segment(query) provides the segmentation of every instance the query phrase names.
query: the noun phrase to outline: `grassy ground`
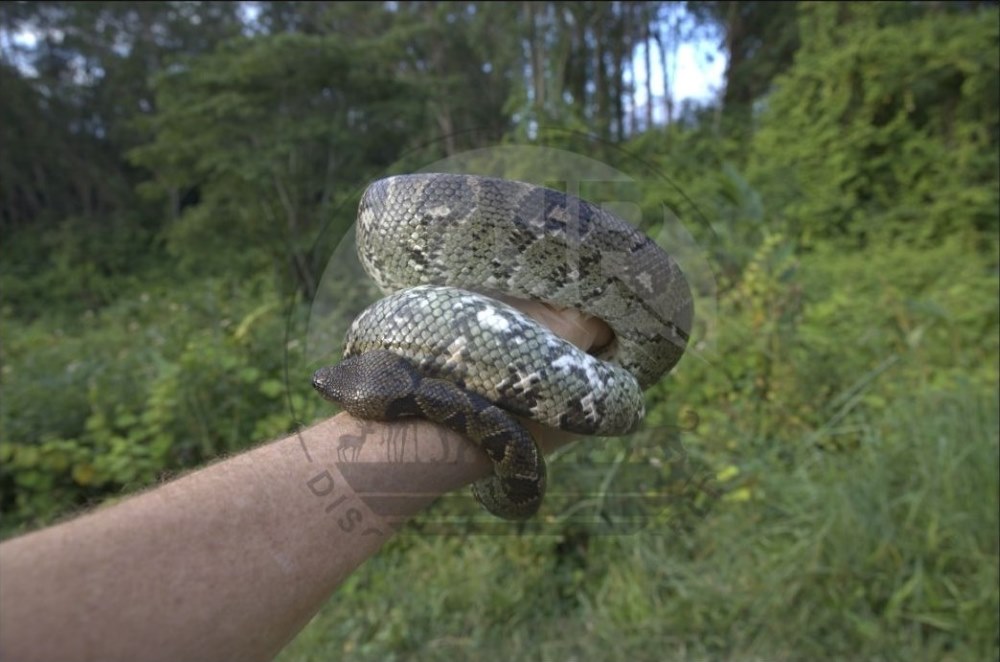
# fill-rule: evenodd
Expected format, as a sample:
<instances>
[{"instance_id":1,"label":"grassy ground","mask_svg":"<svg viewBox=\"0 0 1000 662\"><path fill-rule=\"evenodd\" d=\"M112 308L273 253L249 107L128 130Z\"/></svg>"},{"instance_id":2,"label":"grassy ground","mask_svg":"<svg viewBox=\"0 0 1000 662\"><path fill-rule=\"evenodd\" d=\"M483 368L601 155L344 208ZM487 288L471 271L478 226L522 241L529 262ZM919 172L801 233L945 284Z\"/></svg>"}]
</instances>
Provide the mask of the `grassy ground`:
<instances>
[{"instance_id":1,"label":"grassy ground","mask_svg":"<svg viewBox=\"0 0 1000 662\"><path fill-rule=\"evenodd\" d=\"M355 574L280 657L281 662L313 660L611 660L933 660L974 661L998 659L998 411L996 394L937 393L897 402L878 419L864 422L858 446L833 452L806 447L767 463L750 500L721 500L693 528L653 527L632 535L598 536L579 530L563 536L442 536L410 534L401 536Z\"/></svg>"}]
</instances>

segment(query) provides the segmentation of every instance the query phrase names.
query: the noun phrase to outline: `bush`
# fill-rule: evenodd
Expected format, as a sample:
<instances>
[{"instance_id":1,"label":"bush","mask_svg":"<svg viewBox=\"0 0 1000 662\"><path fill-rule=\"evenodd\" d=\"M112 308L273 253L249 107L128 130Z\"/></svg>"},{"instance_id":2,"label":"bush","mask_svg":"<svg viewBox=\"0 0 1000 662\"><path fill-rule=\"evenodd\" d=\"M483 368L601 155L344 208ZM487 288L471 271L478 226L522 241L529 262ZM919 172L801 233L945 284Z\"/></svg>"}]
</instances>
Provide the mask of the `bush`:
<instances>
[{"instance_id":1,"label":"bush","mask_svg":"<svg viewBox=\"0 0 1000 662\"><path fill-rule=\"evenodd\" d=\"M931 247L946 237L972 229L995 233L1000 226L997 178L1000 165L1000 83L1000 22L995 6L963 13L899 11L892 3L851 4L804 3L800 6L802 46L791 69L776 80L774 92L766 99L751 151L749 177L772 209L779 210L787 232L808 246L823 238L835 238L853 246L873 241L883 246L890 239Z\"/></svg>"},{"instance_id":2,"label":"bush","mask_svg":"<svg viewBox=\"0 0 1000 662\"><path fill-rule=\"evenodd\" d=\"M45 319L29 324L5 322L4 394L0 416L4 433L0 449L0 482L5 528L45 522L75 506L153 483L165 473L200 464L225 453L234 452L294 428L289 401L300 416L311 417L316 408L305 379L288 390L284 381L285 303L260 291L260 284L245 283L240 286L202 280L197 296L185 289L159 288L122 299L97 313L85 313L74 329Z\"/></svg>"}]
</instances>

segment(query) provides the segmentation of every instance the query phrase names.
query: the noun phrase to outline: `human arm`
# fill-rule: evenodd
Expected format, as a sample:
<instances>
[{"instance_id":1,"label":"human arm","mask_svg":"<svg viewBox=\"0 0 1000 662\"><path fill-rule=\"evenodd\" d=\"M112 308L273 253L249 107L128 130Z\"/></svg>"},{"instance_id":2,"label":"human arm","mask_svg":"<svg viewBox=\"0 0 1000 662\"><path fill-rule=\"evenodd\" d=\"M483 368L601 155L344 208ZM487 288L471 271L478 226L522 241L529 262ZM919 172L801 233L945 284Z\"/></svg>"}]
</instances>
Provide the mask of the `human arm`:
<instances>
[{"instance_id":1,"label":"human arm","mask_svg":"<svg viewBox=\"0 0 1000 662\"><path fill-rule=\"evenodd\" d=\"M360 433L361 423L342 413L302 432L225 460L120 503L0 545L0 658L15 660L156 660L270 660L301 628L344 579L392 535L392 527L369 510L355 492L371 486L346 483L338 467L337 440ZM404 501L412 516L434 498L435 485L421 481L427 467L412 463L383 463L384 480L402 493L423 493L426 497ZM452 465L447 473L435 472L442 494L486 473L489 464L469 452L469 462ZM426 423L417 425L417 439L437 439L439 431ZM357 462L378 462L376 444L363 448Z\"/></svg>"},{"instance_id":2,"label":"human arm","mask_svg":"<svg viewBox=\"0 0 1000 662\"><path fill-rule=\"evenodd\" d=\"M352 463L380 462L385 451L375 444L341 445L376 430L383 435L403 425L413 430L415 443L464 447L465 440L430 423L364 424L342 413L301 432L216 463L154 489L64 523L0 544L0 658L14 660L181 660L270 660L308 621L345 578L392 535L393 524L369 510L359 493L390 490L409 497L399 502L399 522L415 514L440 495L485 476L492 466L479 451L440 461L382 463L379 473L344 480L342 451L359 449ZM568 315L559 315L569 325L556 331L585 347L595 342L591 332ZM552 435L532 432L549 450L554 445Z\"/></svg>"}]
</instances>

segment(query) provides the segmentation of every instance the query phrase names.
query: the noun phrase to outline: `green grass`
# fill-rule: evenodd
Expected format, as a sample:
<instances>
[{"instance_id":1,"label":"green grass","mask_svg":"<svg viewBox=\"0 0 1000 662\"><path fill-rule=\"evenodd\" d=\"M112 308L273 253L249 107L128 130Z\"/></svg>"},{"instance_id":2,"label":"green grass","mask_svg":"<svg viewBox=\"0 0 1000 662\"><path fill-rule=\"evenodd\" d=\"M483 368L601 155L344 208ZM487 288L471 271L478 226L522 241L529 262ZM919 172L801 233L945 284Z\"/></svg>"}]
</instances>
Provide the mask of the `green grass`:
<instances>
[{"instance_id":1,"label":"green grass","mask_svg":"<svg viewBox=\"0 0 1000 662\"><path fill-rule=\"evenodd\" d=\"M656 529L624 536L510 536L478 537L402 535L356 573L280 656L281 662L336 659L357 660L816 660L995 660L998 656L998 411L996 395L937 393L895 403L875 420L858 420L860 443L851 450L828 452L805 446L763 462L750 500L721 500L693 530Z\"/></svg>"}]
</instances>

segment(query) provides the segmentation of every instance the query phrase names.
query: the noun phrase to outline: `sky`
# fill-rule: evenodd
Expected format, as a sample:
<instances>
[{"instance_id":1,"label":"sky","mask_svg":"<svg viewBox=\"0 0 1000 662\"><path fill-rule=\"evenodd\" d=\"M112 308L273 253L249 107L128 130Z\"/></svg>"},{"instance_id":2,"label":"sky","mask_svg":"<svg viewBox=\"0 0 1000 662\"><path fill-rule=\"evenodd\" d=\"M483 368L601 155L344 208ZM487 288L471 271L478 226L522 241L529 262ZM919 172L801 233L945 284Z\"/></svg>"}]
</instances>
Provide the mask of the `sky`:
<instances>
[{"instance_id":1,"label":"sky","mask_svg":"<svg viewBox=\"0 0 1000 662\"><path fill-rule=\"evenodd\" d=\"M674 77L673 93L678 102L690 98L702 101L713 100L722 89L726 58L713 43L707 40L692 43L685 43L680 46L676 55L676 71ZM653 58L651 69L653 70L653 95L658 96L663 94L663 77L658 58ZM642 61L637 69L644 70L646 64ZM644 98L645 92L643 88L642 93Z\"/></svg>"},{"instance_id":2,"label":"sky","mask_svg":"<svg viewBox=\"0 0 1000 662\"><path fill-rule=\"evenodd\" d=\"M726 59L713 40L702 38L680 44L674 53L668 53L667 64L672 96L678 109L685 100L692 100L701 104L716 100L723 88ZM654 44L650 59L652 90L654 101L654 123L663 123L665 119L662 101L664 93L664 74L658 49ZM634 103L640 108L644 108L647 102L646 87L645 46L639 46L634 57L635 86Z\"/></svg>"}]
</instances>

